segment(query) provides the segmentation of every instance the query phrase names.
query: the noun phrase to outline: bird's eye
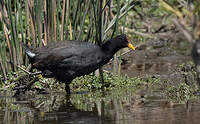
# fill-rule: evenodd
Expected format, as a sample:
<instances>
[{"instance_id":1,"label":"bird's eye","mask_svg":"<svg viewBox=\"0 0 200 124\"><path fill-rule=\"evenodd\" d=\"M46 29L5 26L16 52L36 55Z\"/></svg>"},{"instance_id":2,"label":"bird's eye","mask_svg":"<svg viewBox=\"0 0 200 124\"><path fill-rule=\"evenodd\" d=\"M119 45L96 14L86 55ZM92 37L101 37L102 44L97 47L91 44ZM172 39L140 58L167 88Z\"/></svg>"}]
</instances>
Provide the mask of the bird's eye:
<instances>
[{"instance_id":1,"label":"bird's eye","mask_svg":"<svg viewBox=\"0 0 200 124\"><path fill-rule=\"evenodd\" d=\"M126 39L129 43L131 41L129 39L126 35Z\"/></svg>"}]
</instances>

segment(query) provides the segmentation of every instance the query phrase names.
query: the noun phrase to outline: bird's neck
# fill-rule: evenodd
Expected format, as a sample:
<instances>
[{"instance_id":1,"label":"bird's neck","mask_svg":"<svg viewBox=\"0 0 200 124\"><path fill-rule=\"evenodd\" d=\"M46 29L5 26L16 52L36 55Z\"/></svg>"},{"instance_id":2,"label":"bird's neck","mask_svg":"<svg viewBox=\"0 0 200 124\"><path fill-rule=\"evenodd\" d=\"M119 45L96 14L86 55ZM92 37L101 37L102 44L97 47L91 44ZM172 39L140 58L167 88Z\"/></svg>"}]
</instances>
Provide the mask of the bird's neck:
<instances>
[{"instance_id":1,"label":"bird's neck","mask_svg":"<svg viewBox=\"0 0 200 124\"><path fill-rule=\"evenodd\" d=\"M105 43L102 45L102 49L104 53L105 51L106 55L108 53L114 55L117 51L121 49L121 47L116 43L114 42L118 42L116 40L112 39L109 40Z\"/></svg>"}]
</instances>

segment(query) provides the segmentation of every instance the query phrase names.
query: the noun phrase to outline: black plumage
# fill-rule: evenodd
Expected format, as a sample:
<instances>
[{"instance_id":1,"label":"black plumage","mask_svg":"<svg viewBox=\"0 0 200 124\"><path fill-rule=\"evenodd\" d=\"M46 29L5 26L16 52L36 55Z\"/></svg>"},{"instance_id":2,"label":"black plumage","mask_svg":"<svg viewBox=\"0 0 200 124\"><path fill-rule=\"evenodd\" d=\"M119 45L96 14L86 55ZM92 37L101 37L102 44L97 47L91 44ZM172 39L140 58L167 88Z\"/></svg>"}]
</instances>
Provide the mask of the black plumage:
<instances>
[{"instance_id":1,"label":"black plumage","mask_svg":"<svg viewBox=\"0 0 200 124\"><path fill-rule=\"evenodd\" d=\"M59 81L67 83L66 84L66 91L69 95L70 92L69 85L73 79L79 76L86 75L92 72L93 72L101 66L109 62L109 61L118 50L125 47L128 47L134 50L134 48L127 38L127 36L123 34L116 37L107 41L100 47L94 44L88 42L80 41L61 41L53 43L51 43L46 46L40 48L32 49L24 45L24 49L29 58L30 62L32 65L32 67L42 71L42 75L45 77L51 78L55 78Z\"/></svg>"},{"instance_id":2,"label":"black plumage","mask_svg":"<svg viewBox=\"0 0 200 124\"><path fill-rule=\"evenodd\" d=\"M194 61L195 65L200 65L200 38L198 41L197 39L193 46L192 51L192 57Z\"/></svg>"},{"instance_id":3,"label":"black plumage","mask_svg":"<svg viewBox=\"0 0 200 124\"><path fill-rule=\"evenodd\" d=\"M195 64L195 68L197 73L197 83L200 87L200 39L197 39L193 45L192 52L192 57Z\"/></svg>"}]
</instances>

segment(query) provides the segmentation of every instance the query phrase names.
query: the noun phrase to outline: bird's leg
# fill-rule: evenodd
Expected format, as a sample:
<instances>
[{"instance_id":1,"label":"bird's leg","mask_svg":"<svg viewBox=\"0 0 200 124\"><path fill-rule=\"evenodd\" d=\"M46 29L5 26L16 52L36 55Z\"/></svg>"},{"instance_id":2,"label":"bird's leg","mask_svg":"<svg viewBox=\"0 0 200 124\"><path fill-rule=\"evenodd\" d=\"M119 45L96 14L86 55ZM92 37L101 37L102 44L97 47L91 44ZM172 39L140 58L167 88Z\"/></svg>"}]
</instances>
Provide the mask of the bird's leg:
<instances>
[{"instance_id":1,"label":"bird's leg","mask_svg":"<svg viewBox=\"0 0 200 124\"><path fill-rule=\"evenodd\" d=\"M70 88L69 84L65 84L65 90L67 94L71 94L70 89Z\"/></svg>"},{"instance_id":2,"label":"bird's leg","mask_svg":"<svg viewBox=\"0 0 200 124\"><path fill-rule=\"evenodd\" d=\"M200 65L196 65L197 78L197 83L199 87L200 85Z\"/></svg>"}]
</instances>

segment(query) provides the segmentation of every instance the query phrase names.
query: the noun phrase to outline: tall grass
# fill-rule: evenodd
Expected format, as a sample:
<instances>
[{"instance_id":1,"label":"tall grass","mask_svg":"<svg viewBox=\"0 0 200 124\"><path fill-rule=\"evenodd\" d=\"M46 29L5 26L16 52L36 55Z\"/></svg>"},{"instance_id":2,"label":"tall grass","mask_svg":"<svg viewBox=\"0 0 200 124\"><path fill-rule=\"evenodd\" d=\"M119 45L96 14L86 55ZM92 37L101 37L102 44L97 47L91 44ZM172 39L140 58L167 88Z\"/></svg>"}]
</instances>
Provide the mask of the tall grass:
<instances>
[{"instance_id":1,"label":"tall grass","mask_svg":"<svg viewBox=\"0 0 200 124\"><path fill-rule=\"evenodd\" d=\"M48 44L50 42L57 42L61 40L75 40L79 39L81 40L86 39L99 45L100 45L107 39L112 37L117 34L118 30L118 20L125 16L128 11L134 6L134 0L128 0L128 2L123 1L101 0L36 0L1 0L0 3L0 47L1 45L0 54L0 74L6 79L9 72L17 70L17 66L22 65L27 65L27 59L23 51L21 44L22 42L30 44L32 46L37 47ZM113 17L109 16L114 13L116 13Z\"/></svg>"}]
</instances>

